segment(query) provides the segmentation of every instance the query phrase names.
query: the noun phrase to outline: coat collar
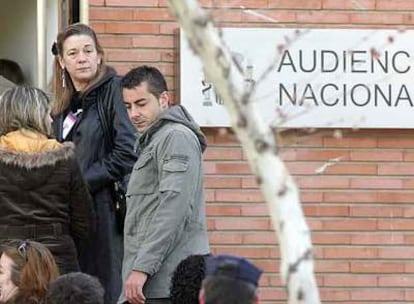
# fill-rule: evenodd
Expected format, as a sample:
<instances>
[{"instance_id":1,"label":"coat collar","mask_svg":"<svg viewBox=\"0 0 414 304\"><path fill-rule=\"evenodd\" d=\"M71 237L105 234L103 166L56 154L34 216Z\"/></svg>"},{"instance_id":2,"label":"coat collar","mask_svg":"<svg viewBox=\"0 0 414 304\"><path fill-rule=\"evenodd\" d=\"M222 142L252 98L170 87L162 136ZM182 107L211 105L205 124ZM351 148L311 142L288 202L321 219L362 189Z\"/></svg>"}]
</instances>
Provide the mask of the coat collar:
<instances>
[{"instance_id":1,"label":"coat collar","mask_svg":"<svg viewBox=\"0 0 414 304\"><path fill-rule=\"evenodd\" d=\"M48 139L45 135L35 132L27 130L20 130L16 131L10 132L0 137L0 162L9 165L13 165L29 169L50 165L54 165L57 161L67 159L74 155L74 145L68 142L62 144L53 139Z\"/></svg>"}]
</instances>

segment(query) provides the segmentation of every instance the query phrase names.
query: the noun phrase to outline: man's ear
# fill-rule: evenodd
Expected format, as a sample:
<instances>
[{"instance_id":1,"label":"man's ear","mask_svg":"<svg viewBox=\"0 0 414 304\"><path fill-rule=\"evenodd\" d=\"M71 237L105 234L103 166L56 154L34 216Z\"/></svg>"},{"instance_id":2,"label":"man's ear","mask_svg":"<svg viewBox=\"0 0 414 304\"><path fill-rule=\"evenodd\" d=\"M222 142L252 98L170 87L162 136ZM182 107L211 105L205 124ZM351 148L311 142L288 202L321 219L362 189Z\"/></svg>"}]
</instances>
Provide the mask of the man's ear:
<instances>
[{"instance_id":1,"label":"man's ear","mask_svg":"<svg viewBox=\"0 0 414 304\"><path fill-rule=\"evenodd\" d=\"M204 289L201 289L199 293L199 298L198 296L199 304L205 304L205 302Z\"/></svg>"},{"instance_id":2,"label":"man's ear","mask_svg":"<svg viewBox=\"0 0 414 304\"><path fill-rule=\"evenodd\" d=\"M163 111L169 107L171 98L168 92L166 91L165 91L160 95L159 100L160 106Z\"/></svg>"},{"instance_id":3,"label":"man's ear","mask_svg":"<svg viewBox=\"0 0 414 304\"><path fill-rule=\"evenodd\" d=\"M254 304L260 304L260 302L259 297L257 291L254 297Z\"/></svg>"}]
</instances>

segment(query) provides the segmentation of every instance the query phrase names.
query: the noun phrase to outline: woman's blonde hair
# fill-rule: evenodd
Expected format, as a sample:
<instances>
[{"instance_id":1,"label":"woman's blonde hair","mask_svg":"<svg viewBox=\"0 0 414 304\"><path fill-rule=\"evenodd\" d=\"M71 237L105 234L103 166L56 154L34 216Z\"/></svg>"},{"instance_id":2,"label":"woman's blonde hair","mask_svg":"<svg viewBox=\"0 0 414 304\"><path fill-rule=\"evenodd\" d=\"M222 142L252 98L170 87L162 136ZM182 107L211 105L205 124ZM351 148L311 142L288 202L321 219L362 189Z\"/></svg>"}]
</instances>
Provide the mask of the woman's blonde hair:
<instances>
[{"instance_id":1,"label":"woman's blonde hair","mask_svg":"<svg viewBox=\"0 0 414 304\"><path fill-rule=\"evenodd\" d=\"M85 35L90 37L94 42L97 52L101 57L101 64L98 65L98 69L95 78L88 85L83 92L87 91L90 87L102 78L105 74L107 69L104 63L104 51L97 38L96 34L93 29L86 25L81 23L76 23L68 26L57 35L57 39L52 48L52 52L55 56L54 61L52 82L51 80L50 89L54 95L54 101L52 107L53 116L61 113L68 108L71 98L75 91L75 89L69 74L66 69L62 69L59 63L59 57L63 58L63 43L70 37L76 35Z\"/></svg>"},{"instance_id":2,"label":"woman's blonde hair","mask_svg":"<svg viewBox=\"0 0 414 304\"><path fill-rule=\"evenodd\" d=\"M50 107L50 101L46 94L41 90L36 88L25 86L16 86L5 91L0 98L0 134L4 134L21 129L26 129L38 132L48 136L51 134Z\"/></svg>"},{"instance_id":3,"label":"woman's blonde hair","mask_svg":"<svg viewBox=\"0 0 414 304\"><path fill-rule=\"evenodd\" d=\"M54 259L50 251L42 244L32 241L10 240L1 245L0 252L12 260L11 279L14 285L18 287L17 299L26 300L30 303L43 303L47 293L48 284L57 278L59 274L58 268Z\"/></svg>"}]
</instances>

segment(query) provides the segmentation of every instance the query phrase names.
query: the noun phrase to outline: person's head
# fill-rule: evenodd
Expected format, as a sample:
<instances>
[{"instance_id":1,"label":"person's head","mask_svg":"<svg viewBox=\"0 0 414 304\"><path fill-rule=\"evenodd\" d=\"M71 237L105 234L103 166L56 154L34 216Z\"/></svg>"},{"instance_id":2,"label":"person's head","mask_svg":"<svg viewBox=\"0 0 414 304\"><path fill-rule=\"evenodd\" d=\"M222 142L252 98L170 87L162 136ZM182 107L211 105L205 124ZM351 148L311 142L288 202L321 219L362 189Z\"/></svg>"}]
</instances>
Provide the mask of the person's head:
<instances>
[{"instance_id":1,"label":"person's head","mask_svg":"<svg viewBox=\"0 0 414 304\"><path fill-rule=\"evenodd\" d=\"M261 275L262 271L247 260L243 258L229 255L218 255L207 258L206 265L206 277L202 284L202 288L199 295L199 304L254 304L258 303L258 282Z\"/></svg>"},{"instance_id":2,"label":"person's head","mask_svg":"<svg viewBox=\"0 0 414 304\"><path fill-rule=\"evenodd\" d=\"M123 99L130 119L140 134L158 118L159 114L169 106L170 98L165 78L157 68L148 66L140 66L129 71L122 79L121 83Z\"/></svg>"},{"instance_id":3,"label":"person's head","mask_svg":"<svg viewBox=\"0 0 414 304\"><path fill-rule=\"evenodd\" d=\"M202 280L204 279L206 270L205 263L205 256L201 255L191 255L179 263L174 272L171 281L170 294L171 304L198 304L198 297L201 286Z\"/></svg>"},{"instance_id":4,"label":"person's head","mask_svg":"<svg viewBox=\"0 0 414 304\"><path fill-rule=\"evenodd\" d=\"M78 303L87 304L104 304L104 290L98 279L85 273L77 272L63 275L59 277L54 281L49 284L49 286L46 297L46 304L80 304Z\"/></svg>"},{"instance_id":5,"label":"person's head","mask_svg":"<svg viewBox=\"0 0 414 304\"><path fill-rule=\"evenodd\" d=\"M4 134L21 129L25 129L35 131L46 135L50 135L51 131L50 104L49 99L45 93L41 90L36 88L24 86L16 86L5 91L0 98L0 134Z\"/></svg>"},{"instance_id":6,"label":"person's head","mask_svg":"<svg viewBox=\"0 0 414 304\"><path fill-rule=\"evenodd\" d=\"M44 299L49 282L53 281L58 275L58 268L52 255L48 249L42 244L32 241L10 240L1 245L0 250L1 254L0 259L0 303L5 302L13 298L26 299Z\"/></svg>"},{"instance_id":7,"label":"person's head","mask_svg":"<svg viewBox=\"0 0 414 304\"><path fill-rule=\"evenodd\" d=\"M0 75L4 77L15 84L19 85L23 84L25 80L24 77L22 70L18 63L14 61L6 59L0 59Z\"/></svg>"},{"instance_id":8,"label":"person's head","mask_svg":"<svg viewBox=\"0 0 414 304\"><path fill-rule=\"evenodd\" d=\"M55 93L56 107L53 112L59 113L66 109L74 92L77 91L83 92L92 84L101 78L106 70L103 63L104 57L104 52L93 29L86 25L81 23L76 23L68 26L58 34L57 39L52 48L52 52L55 56L54 65L54 73L52 83L52 91Z\"/></svg>"}]
</instances>

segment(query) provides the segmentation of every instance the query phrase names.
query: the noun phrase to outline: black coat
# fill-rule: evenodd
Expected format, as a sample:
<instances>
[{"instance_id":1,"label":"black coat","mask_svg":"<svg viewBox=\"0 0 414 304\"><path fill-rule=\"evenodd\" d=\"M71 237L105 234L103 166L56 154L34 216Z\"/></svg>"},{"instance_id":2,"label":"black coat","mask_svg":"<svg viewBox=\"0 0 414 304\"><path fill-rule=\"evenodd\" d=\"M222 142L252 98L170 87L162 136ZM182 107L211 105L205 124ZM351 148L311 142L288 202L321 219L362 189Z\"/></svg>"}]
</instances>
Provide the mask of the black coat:
<instances>
[{"instance_id":1,"label":"black coat","mask_svg":"<svg viewBox=\"0 0 414 304\"><path fill-rule=\"evenodd\" d=\"M98 277L106 290L105 297L107 303L114 303L119 295L121 286L122 248L122 235L118 233L116 227L112 195L114 181L120 180L124 176L130 173L137 157L134 152L135 136L136 131L130 121L123 103L120 85L120 78L116 76L114 71L109 71L104 77L84 93L81 97L82 112L75 124L72 131L72 140L76 146L76 154L84 177L93 196L95 209L97 216L97 232L90 243L81 245L81 249L79 257L82 271ZM102 102L107 115L107 121L113 125L109 129L113 129L112 140L114 147L110 153L106 152L104 136L97 109L97 102ZM54 118L54 130L58 141L65 141L62 137L63 122L70 109L67 109L64 113Z\"/></svg>"},{"instance_id":2,"label":"black coat","mask_svg":"<svg viewBox=\"0 0 414 304\"><path fill-rule=\"evenodd\" d=\"M105 192L112 186L114 182L129 174L136 160L136 156L133 150L135 142L135 135L136 131L129 119L122 98L120 84L120 78L116 76L114 71L110 71L97 83L81 96L82 106L82 112L75 124L72 131L72 140L75 144L76 148L76 154L84 177L92 194L96 195L99 192ZM111 153L106 152L103 132L99 118L97 107L97 102L102 102L108 115L107 117L109 122L113 122L112 131L114 147ZM68 109L62 114L54 117L53 128L57 140L61 142L66 141L62 138L63 122L70 109Z\"/></svg>"},{"instance_id":3,"label":"black coat","mask_svg":"<svg viewBox=\"0 0 414 304\"><path fill-rule=\"evenodd\" d=\"M0 147L0 239L31 239L43 243L53 254L62 273L79 270L76 251L73 239L87 239L90 235L93 228L94 213L92 206L92 201L82 177L75 157L73 144L67 143L61 145L52 140L25 137L18 132L11 132L7 137L7 144ZM45 143L48 148L37 150L21 150L22 147L38 147ZM1 143L5 143L4 136Z\"/></svg>"}]
</instances>

